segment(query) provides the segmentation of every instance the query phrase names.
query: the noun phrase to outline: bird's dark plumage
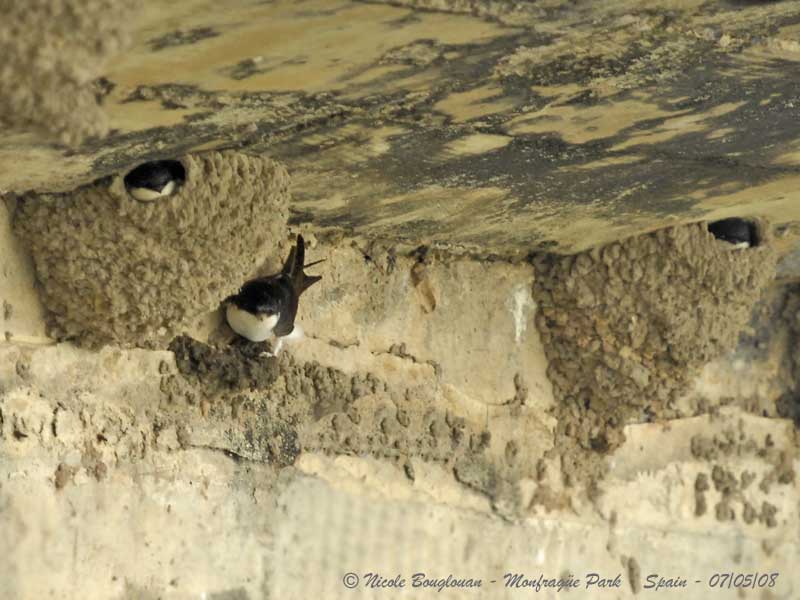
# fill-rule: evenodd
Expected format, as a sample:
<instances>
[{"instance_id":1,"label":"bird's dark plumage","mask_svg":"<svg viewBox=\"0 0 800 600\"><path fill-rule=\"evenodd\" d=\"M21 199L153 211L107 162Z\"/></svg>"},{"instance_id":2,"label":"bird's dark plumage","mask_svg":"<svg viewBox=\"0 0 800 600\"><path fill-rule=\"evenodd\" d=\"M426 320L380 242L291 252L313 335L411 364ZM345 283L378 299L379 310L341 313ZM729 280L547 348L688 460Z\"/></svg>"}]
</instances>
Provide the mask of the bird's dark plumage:
<instances>
[{"instance_id":1,"label":"bird's dark plumage","mask_svg":"<svg viewBox=\"0 0 800 600\"><path fill-rule=\"evenodd\" d=\"M150 194L145 194L140 198L144 191L149 191L159 194L168 195L185 181L185 169L180 162L172 160L160 160L142 163L132 170L124 177L124 183L127 190L138 199L152 199Z\"/></svg>"},{"instance_id":2,"label":"bird's dark plumage","mask_svg":"<svg viewBox=\"0 0 800 600\"><path fill-rule=\"evenodd\" d=\"M756 228L754 224L743 219L734 217L713 222L708 224L708 231L718 239L732 244L752 247L757 245L757 235Z\"/></svg>"},{"instance_id":3,"label":"bird's dark plumage","mask_svg":"<svg viewBox=\"0 0 800 600\"><path fill-rule=\"evenodd\" d=\"M296 244L291 250L280 273L246 282L237 294L227 299L239 308L255 315L280 315L273 329L273 334L278 337L286 336L292 333L298 308L299 298L307 289L320 280L322 276L310 276L305 274L304 268L319 261L304 266L305 248L303 236L298 235Z\"/></svg>"}]
</instances>

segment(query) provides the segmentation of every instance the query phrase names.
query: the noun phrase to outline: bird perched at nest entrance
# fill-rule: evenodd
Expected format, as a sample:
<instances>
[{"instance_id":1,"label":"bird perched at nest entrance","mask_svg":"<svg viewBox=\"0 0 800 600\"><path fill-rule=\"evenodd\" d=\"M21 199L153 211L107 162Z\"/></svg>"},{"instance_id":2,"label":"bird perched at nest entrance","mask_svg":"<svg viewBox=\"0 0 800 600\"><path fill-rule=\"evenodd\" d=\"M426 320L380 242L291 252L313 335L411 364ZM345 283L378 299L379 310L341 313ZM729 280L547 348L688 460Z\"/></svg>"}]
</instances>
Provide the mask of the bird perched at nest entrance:
<instances>
[{"instance_id":1,"label":"bird perched at nest entrance","mask_svg":"<svg viewBox=\"0 0 800 600\"><path fill-rule=\"evenodd\" d=\"M236 294L226 299L226 319L231 329L239 335L253 342L263 342L273 336L278 339L273 345L272 353L266 351L266 355L277 356L281 349L284 341L302 339L302 330L295 322L300 295L319 280L322 276L309 276L304 273L304 268L323 262L324 259L305 265L305 246L303 237L298 234L296 244L291 250L280 272L266 277L253 279L245 283Z\"/></svg>"}]
</instances>

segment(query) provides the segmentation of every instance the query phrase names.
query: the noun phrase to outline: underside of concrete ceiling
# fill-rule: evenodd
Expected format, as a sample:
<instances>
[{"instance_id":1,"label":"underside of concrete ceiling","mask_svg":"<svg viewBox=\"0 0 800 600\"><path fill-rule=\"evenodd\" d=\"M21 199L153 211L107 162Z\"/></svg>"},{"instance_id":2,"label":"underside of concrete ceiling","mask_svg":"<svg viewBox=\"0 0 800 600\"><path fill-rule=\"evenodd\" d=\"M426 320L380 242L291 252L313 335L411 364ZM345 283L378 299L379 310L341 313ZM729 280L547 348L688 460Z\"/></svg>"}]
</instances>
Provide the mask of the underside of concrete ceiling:
<instances>
[{"instance_id":1,"label":"underside of concrete ceiling","mask_svg":"<svg viewBox=\"0 0 800 600\"><path fill-rule=\"evenodd\" d=\"M597 1L403 0L389 3L342 0L298 0L155 3L133 10L129 48L115 54L92 85L110 132L68 147L9 118L0 143L0 192L64 191L128 169L145 160L231 147L285 162L292 179L291 221L414 245L429 244L475 253L523 256L532 251L572 252L669 225L735 215L765 217L781 227L800 219L800 90L800 2L698 1Z\"/></svg>"},{"instance_id":2,"label":"underside of concrete ceiling","mask_svg":"<svg viewBox=\"0 0 800 600\"><path fill-rule=\"evenodd\" d=\"M0 597L137 600L154 598L271 599L435 598L441 600L559 597L563 578L581 578L585 597L639 600L660 584L658 600L722 598L797 600L800 476L800 0L223 0L0 0ZM372 586L366 574L409 579L405 590ZM451 578L480 578L480 589L450 586ZM594 595L587 581L599 573L609 585ZM412 588L414 573L445 583Z\"/></svg>"}]
</instances>

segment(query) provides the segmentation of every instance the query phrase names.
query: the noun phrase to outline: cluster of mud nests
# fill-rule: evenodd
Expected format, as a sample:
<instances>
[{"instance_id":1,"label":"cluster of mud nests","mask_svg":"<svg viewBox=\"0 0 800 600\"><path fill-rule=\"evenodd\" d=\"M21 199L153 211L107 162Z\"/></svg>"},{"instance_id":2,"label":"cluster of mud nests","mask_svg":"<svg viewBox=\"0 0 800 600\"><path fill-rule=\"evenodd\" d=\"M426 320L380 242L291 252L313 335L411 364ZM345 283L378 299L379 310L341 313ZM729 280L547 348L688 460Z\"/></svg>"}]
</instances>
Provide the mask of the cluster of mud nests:
<instances>
[{"instance_id":1,"label":"cluster of mud nests","mask_svg":"<svg viewBox=\"0 0 800 600\"><path fill-rule=\"evenodd\" d=\"M548 361L548 373L557 402L554 453L568 481L594 479L602 472L602 456L622 444L625 424L680 416L675 404L696 369L734 347L764 287L774 278L776 258L762 225L758 225L760 244L743 251L715 238L703 223L665 229L571 256L545 255L534 257L533 297L538 307L537 323ZM176 193L157 202L140 203L127 193L122 176L62 195L33 195L19 199L14 225L31 249L54 337L84 342L146 345L171 339L190 318L213 308L277 251L287 222L288 174L275 162L231 152L211 153L181 158L187 179ZM393 389L371 375L350 375L320 366L265 359L245 343L219 349L180 336L172 344L184 385L171 375L164 391L202 403L223 394L235 405L256 402L267 416L246 437L254 455L278 464L290 464L300 450L392 456L412 469L409 457L446 462L460 480L494 497L509 479L535 474L537 458L516 461L514 452L487 458L490 434L438 409L434 396L417 398L406 389ZM249 396L245 389L265 392Z\"/></svg>"},{"instance_id":2,"label":"cluster of mud nests","mask_svg":"<svg viewBox=\"0 0 800 600\"><path fill-rule=\"evenodd\" d=\"M581 471L579 456L587 451L610 452L624 441L622 427L629 422L675 417L675 403L694 371L710 360L734 348L764 287L774 278L776 257L766 242L746 250L735 250L709 233L704 223L665 229L572 256L543 256L535 259L534 298L539 307L537 322L549 363L548 373L559 403L556 446L575 444L574 452L563 455L566 473Z\"/></svg>"},{"instance_id":3,"label":"cluster of mud nests","mask_svg":"<svg viewBox=\"0 0 800 600\"><path fill-rule=\"evenodd\" d=\"M69 339L92 345L107 343L145 345L170 339L191 318L217 307L221 299L234 292L266 259L275 255L278 243L284 239L288 215L289 177L284 167L269 159L228 151L190 155L181 159L187 178L177 192L156 202L140 202L128 194L121 176L64 194L30 194L19 199L15 216L15 229L31 250L44 301L50 313L50 335L57 339Z\"/></svg>"},{"instance_id":4,"label":"cluster of mud nests","mask_svg":"<svg viewBox=\"0 0 800 600\"><path fill-rule=\"evenodd\" d=\"M712 237L704 223L666 229L573 256L543 256L535 259L534 297L540 309L536 316L549 363L549 374L557 400L554 457L559 457L566 483L590 482L603 476L603 456L622 444L625 424L680 416L675 403L697 368L734 347L763 289L774 277L775 255L768 242L746 250L736 250ZM511 441L504 455L488 451L492 434L436 408L435 398L391 386L370 374L350 375L315 364L297 364L289 356L280 361L265 358L246 343L236 342L227 348L213 348L184 337L172 343L181 377L170 376L165 390L201 403L224 395L231 404L254 405L259 418L246 423L254 430L245 436L253 446L243 450L279 464L289 464L301 450L373 455L397 460L413 478L412 457L451 466L457 479L501 502L520 477L538 478L542 464L533 456L515 457L514 448L524 446L522 438Z\"/></svg>"}]
</instances>

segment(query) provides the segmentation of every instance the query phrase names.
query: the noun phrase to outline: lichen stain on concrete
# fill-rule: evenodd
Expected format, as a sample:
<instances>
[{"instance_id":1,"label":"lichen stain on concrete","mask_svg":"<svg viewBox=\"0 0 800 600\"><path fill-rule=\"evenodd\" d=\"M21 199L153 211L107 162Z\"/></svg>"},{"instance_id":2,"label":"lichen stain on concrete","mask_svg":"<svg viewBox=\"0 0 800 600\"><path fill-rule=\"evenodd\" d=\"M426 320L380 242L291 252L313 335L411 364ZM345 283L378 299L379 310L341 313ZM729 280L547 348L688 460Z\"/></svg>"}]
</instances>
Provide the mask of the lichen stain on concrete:
<instances>
[{"instance_id":1,"label":"lichen stain on concrete","mask_svg":"<svg viewBox=\"0 0 800 600\"><path fill-rule=\"evenodd\" d=\"M460 238L454 222L440 232L454 245L483 246L488 252L519 256L523 245L569 253L610 242L608 226L625 237L655 229L664 215L680 215L683 222L697 219L709 208L691 196L698 189L724 203L734 191L791 177L796 142L792 133L792 79L800 63L785 56L795 17L789 2L710 7L693 2L676 3L669 11L643 10L638 3L518 5L494 2L405 2L419 12L379 3L313 3L300 12L288 1L247 7L247 20L237 10L223 11L214 22L219 34L189 46L178 45L153 53L144 39L110 68L107 111L121 131L101 145L91 141L66 160L43 147L20 161L21 147L0 155L15 158L14 181L0 182L3 189L65 189L120 170L142 155L236 143L284 161L296 177L296 210L320 224L354 228L378 236L387 222L377 223L371 209L376 194L398 198L438 185L442 205L465 189L503 188L498 201L463 208L488 228ZM403 131L377 142L373 152L346 139L353 124L368 132L383 128ZM201 31L210 25L208 13L175 7L182 32ZM185 74L180 85L152 77L166 53ZM573 214L597 206L590 215L605 226L576 235ZM267 71L232 81L229 68L245 61ZM145 15L148 39L176 31ZM593 193L588 195L574 171L592 164ZM309 53L307 32L314 32L314 45L332 48L329 53ZM500 219L515 224L500 238L491 225ZM430 229L420 227L416 242L425 244ZM741 197L751 215L757 199ZM299 30L304 36L287 44L288 34ZM350 36L355 25L370 35ZM44 159L63 168L43 168Z\"/></svg>"},{"instance_id":2,"label":"lichen stain on concrete","mask_svg":"<svg viewBox=\"0 0 800 600\"><path fill-rule=\"evenodd\" d=\"M571 216L553 223L561 250L567 252L610 241L599 233L582 236L582 244L573 243L572 214L585 200L615 208L595 215L600 222L620 222L630 217L627 206L636 213L638 223L665 215L698 213L690 194L697 188L706 188L719 198L753 183L786 177L784 170L750 167L770 162L773 150L766 156L749 123L780 120L780 116L741 99L741 82L749 67L722 41L710 51L710 42L701 37L692 37L657 17L622 15L619 22L635 26L636 36L672 39L674 53L646 50L645 59L630 57L608 72L603 58L596 69L589 60L586 80L575 79L576 52L565 51L551 77L542 79L540 64L547 56L540 46L529 48L526 57L497 70L492 83L466 84L443 92L432 89L433 109L447 116L447 128L429 121L426 130L412 130L393 139L392 150L380 166L358 163L359 177L365 189L374 186L396 195L397 191L414 192L433 183L434 175L443 193L464 185L483 186L489 181L506 189L518 200L501 208L522 228L514 238L518 244L526 237L547 242L550 238L532 219L555 209ZM769 66L745 82L761 98L768 87L772 96L788 97L784 79L775 77L780 70ZM499 129L514 136L510 143L490 145L471 159L455 160L451 149L465 147L477 136L494 136ZM589 198L566 173L587 164L596 166L599 185ZM349 191L348 215L362 227L373 225L372 216L360 212L361 185ZM596 53L611 52L610 48L625 48L628 31L621 29L603 35L614 44L597 43ZM297 194L302 203L319 197L311 180ZM477 72L492 61L491 43L474 62ZM793 144L784 126L777 125L772 136L782 137L782 144ZM301 159L292 165L298 170L325 171ZM487 233L479 241L499 247L499 239ZM720 68L711 70L701 64L710 54ZM573 45L583 48L594 40L576 37ZM748 16L737 13L737 28L750 21ZM619 153L635 147L634 159ZM786 10L775 9L782 19L790 18ZM489 204L475 218L488 217ZM458 66L451 66L452 77L458 79ZM526 95L521 92L523 81L530 86ZM419 110L423 119L428 110L424 105ZM463 7L440 8L460 12ZM487 132L474 134L474 126ZM558 72L571 79L559 80ZM726 157L735 149L736 158ZM343 212L339 224L347 222ZM453 243L458 234L448 235Z\"/></svg>"},{"instance_id":3,"label":"lichen stain on concrete","mask_svg":"<svg viewBox=\"0 0 800 600\"><path fill-rule=\"evenodd\" d=\"M502 148L512 141L512 137L508 136L488 134L476 134L457 139L447 145L446 150L447 154L457 155L484 154L497 149Z\"/></svg>"},{"instance_id":4,"label":"lichen stain on concrete","mask_svg":"<svg viewBox=\"0 0 800 600\"><path fill-rule=\"evenodd\" d=\"M233 91L303 91L310 94L347 90L349 79L377 66L387 48L399 48L425 39L441 45L467 44L477 39L486 39L506 32L496 25L469 18L430 14L424 16L410 28L397 28L390 23L391 18L403 12L394 7L339 1L312 0L303 4L309 9L298 12L296 3L285 0L261 5L243 2L227 10L214 12L214 27L221 35L202 40L196 48L179 46L160 52L151 52L120 62L111 74L113 79L128 83L133 76L141 84L163 60L163 52L176 51L172 58L176 66L193 75L193 84L202 79L207 89L227 89ZM304 62L284 61L268 71L253 77L232 81L226 75L227 68L244 58L263 57L268 59L276 55L284 57L305 56ZM182 17L182 31L208 27L208 13L201 10L191 12L177 5L173 10ZM325 52L309 52L309 48L325 48ZM247 20L242 19L242 12L248 12Z\"/></svg>"},{"instance_id":5,"label":"lichen stain on concrete","mask_svg":"<svg viewBox=\"0 0 800 600\"><path fill-rule=\"evenodd\" d=\"M262 264L283 240L287 215L289 177L284 168L274 161L229 151L182 157L188 179L175 195L157 202L144 204L132 199L123 188L122 175L61 195L28 195L20 198L15 217L15 228L33 255L45 305L50 313L50 334L57 339L71 339L92 344L115 342L121 345L162 343L187 325L188 320L214 308Z\"/></svg>"},{"instance_id":6,"label":"lichen stain on concrete","mask_svg":"<svg viewBox=\"0 0 800 600\"><path fill-rule=\"evenodd\" d=\"M190 45L195 44L204 40L218 36L221 34L212 27L196 27L189 30L178 30L147 40L152 51L156 52L177 46Z\"/></svg>"},{"instance_id":7,"label":"lichen stain on concrete","mask_svg":"<svg viewBox=\"0 0 800 600\"><path fill-rule=\"evenodd\" d=\"M578 102L569 102L577 95L565 96L560 95L548 97L548 104L541 109L515 117L504 125L512 135L554 133L571 144L582 144L594 140L613 137L626 129L636 126L643 121L650 122L673 115L670 111L662 110L656 102L648 102L645 97L639 98L635 95L626 98L627 94L620 94L620 98L593 98L593 102L589 107Z\"/></svg>"},{"instance_id":8,"label":"lichen stain on concrete","mask_svg":"<svg viewBox=\"0 0 800 600\"><path fill-rule=\"evenodd\" d=\"M494 114L507 112L515 107L515 102L505 97L503 88L496 84L485 84L447 95L436 103L433 108L450 116L454 122L464 122Z\"/></svg>"},{"instance_id":9,"label":"lichen stain on concrete","mask_svg":"<svg viewBox=\"0 0 800 600\"><path fill-rule=\"evenodd\" d=\"M704 133L710 141L725 137L719 132L724 130L731 134L737 131L737 127L726 127L722 129L715 129L715 126L706 124L707 121L712 123L719 122L718 118L733 112L745 106L745 101L724 103L715 106L706 112L683 111L676 114L667 115L663 114L658 117L651 115L648 120L655 119L656 127L644 128L637 128L641 133L637 132L625 141L612 147L611 151L619 151L642 145L655 144L668 141L679 136L696 133Z\"/></svg>"},{"instance_id":10,"label":"lichen stain on concrete","mask_svg":"<svg viewBox=\"0 0 800 600\"><path fill-rule=\"evenodd\" d=\"M573 231L574 213L591 200L599 222L624 222L627 206L636 207L637 223L668 214L694 214L700 208L694 199L697 190L722 201L741 190L792 176L786 168L763 166L765 159L746 124L762 120L766 114L754 114L754 106L735 99L736 93L727 82L722 85L731 101L687 103L681 86L660 98L648 93L618 93L611 104L571 105L541 110L545 118L549 110L566 111L570 122L544 120L528 133L512 130L510 137L440 129L412 130L390 139L391 150L373 161L351 161L345 151L330 150L327 156L339 156L338 169L343 176L348 169L358 169L358 182L345 193L348 203L337 210L339 217L327 212L320 220L341 225L358 223L377 232L384 226L376 212L363 213L361 197L369 195L368 189L384 189L383 195L398 196L398 192L415 193L429 186L439 185L442 205L465 186L482 187L489 181L515 198L512 202L477 207L472 218L489 223L498 212L516 223L511 233L518 246L526 235L529 240L556 241L565 252L609 241L605 226L577 237ZM327 175L325 167L298 156L291 162L299 172L315 172L314 178L304 178L298 193L299 207L306 201L321 206L314 182ZM511 251L498 237L488 234L467 240L451 225L447 233L451 242L475 243ZM585 194L586 178L569 177L568 173L591 165L593 194ZM547 231L535 217L554 212L570 217L550 221ZM784 128L773 133L793 145ZM742 201L755 207L755 194ZM784 161L787 152L769 152ZM639 109L631 111L628 102L638 103ZM511 125L528 116L512 117ZM726 156L736 146L737 157ZM787 218L771 213L772 218Z\"/></svg>"}]
</instances>

